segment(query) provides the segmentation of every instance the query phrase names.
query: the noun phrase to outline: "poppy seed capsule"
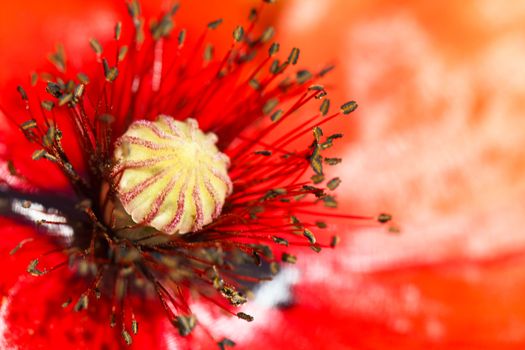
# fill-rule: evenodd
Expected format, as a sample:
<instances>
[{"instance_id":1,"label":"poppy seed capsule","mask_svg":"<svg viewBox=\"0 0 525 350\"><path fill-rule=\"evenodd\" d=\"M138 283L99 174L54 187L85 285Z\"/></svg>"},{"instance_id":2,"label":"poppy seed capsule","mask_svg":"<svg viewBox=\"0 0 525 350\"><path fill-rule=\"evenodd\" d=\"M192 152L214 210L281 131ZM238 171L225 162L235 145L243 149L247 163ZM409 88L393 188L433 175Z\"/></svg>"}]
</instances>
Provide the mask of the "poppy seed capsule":
<instances>
[{"instance_id":1,"label":"poppy seed capsule","mask_svg":"<svg viewBox=\"0 0 525 350\"><path fill-rule=\"evenodd\" d=\"M114 155L116 163L114 173L118 198L134 222L152 227L166 234L181 234L198 231L220 215L226 198L232 192L232 184L228 174L229 158L216 148L217 136L212 133L205 134L199 129L197 121L193 119L178 121L169 116L162 115L155 121L138 120L132 123L127 131L116 141Z\"/></svg>"}]
</instances>

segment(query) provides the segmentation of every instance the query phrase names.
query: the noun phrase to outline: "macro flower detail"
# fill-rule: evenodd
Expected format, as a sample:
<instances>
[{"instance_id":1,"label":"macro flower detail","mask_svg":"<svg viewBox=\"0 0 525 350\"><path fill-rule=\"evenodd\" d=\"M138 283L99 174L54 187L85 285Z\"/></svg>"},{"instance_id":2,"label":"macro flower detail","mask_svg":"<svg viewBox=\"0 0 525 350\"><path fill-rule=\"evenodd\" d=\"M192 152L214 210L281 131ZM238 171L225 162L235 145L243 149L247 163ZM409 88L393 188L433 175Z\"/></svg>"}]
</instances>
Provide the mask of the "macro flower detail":
<instances>
[{"instance_id":1,"label":"macro flower detail","mask_svg":"<svg viewBox=\"0 0 525 350\"><path fill-rule=\"evenodd\" d=\"M10 176L25 184L25 191L4 181L3 193L9 198L10 214L23 223L37 226L37 230L12 248L13 257L23 250L34 255L26 270L33 278L48 278L59 269L71 272L69 295L56 295L65 311L111 310L104 317L121 342L131 345L140 328L136 300L150 303L153 299L182 337L190 335L200 324L190 305L195 299L249 322L255 317L238 309L250 299L252 289L279 273L281 264L296 263L295 249L306 246L317 252L336 245L340 237L323 242L315 233L326 228L330 217L378 221L374 218L329 212L338 205L334 192L342 180L327 177L326 167L337 165L342 159L324 155L343 134L326 135L321 127L338 117L345 117L358 107L355 101L346 102L335 112L320 81L333 67L314 72L296 68L301 53L296 47L281 58L279 44L273 41L273 28L258 31L258 20L269 0L251 11L247 24L233 29L231 46L221 57L207 40L210 31L219 30L222 20L210 21L201 34L176 27L173 17L180 8L176 5L156 19L144 19L138 1L128 2L129 22L116 23L112 40L90 40L94 59L79 71L69 69L65 48L60 47L50 57L55 73L32 74L30 87L18 87L25 115L22 121L17 111L3 111L35 147L31 158L39 163L43 172L58 169L69 185L51 195L31 183L31 178L17 168L25 159L14 159L9 162ZM222 348L233 345L231 340L223 339L217 343ZM381 224L391 220L387 214L378 216ZM40 241L55 247L41 251ZM44 319L38 327L47 327Z\"/></svg>"},{"instance_id":2,"label":"macro flower detail","mask_svg":"<svg viewBox=\"0 0 525 350\"><path fill-rule=\"evenodd\" d=\"M220 215L226 196L231 193L232 187L227 171L230 159L216 148L217 136L213 134L203 134L196 120L188 119L182 123L168 116L160 116L156 122L139 120L133 123L125 134L117 140L115 151L116 166L114 171L118 182L118 198L134 222L154 227L159 231L168 234L193 232L198 231Z\"/></svg>"}]
</instances>

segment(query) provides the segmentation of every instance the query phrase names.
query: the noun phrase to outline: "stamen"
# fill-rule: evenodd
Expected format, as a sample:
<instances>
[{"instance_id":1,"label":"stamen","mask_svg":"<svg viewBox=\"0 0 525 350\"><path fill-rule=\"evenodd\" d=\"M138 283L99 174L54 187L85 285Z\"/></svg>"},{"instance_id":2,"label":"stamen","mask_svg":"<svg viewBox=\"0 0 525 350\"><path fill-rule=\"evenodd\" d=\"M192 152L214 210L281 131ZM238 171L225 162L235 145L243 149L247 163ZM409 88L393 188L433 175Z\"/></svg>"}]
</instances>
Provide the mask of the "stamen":
<instances>
[{"instance_id":1,"label":"stamen","mask_svg":"<svg viewBox=\"0 0 525 350\"><path fill-rule=\"evenodd\" d=\"M66 254L67 259L51 267L42 255L28 263L27 272L34 276L41 276L67 265L76 275L90 280L90 287L62 305L67 308L74 300L72 310L80 311L108 295L111 303L110 325L125 344L131 345L139 327L127 295L137 292L143 298L153 290L166 314L181 336L188 335L199 325L189 306L189 297L199 297L244 320L253 321L252 316L234 309L246 302L250 291L246 286L269 280L280 271L280 262L295 264L298 257L282 251L283 247L309 247L315 252L338 245L339 237L333 236L330 242L318 242L315 232L329 225L316 219L333 217L386 223L392 219L387 213L374 217L358 216L319 210L319 205L335 209L337 202L334 192L341 182L339 178L325 179L323 166L340 164L341 158L327 158L323 153L343 134L324 135L320 126L357 108L355 101L343 104L340 111L328 116L330 105L325 88L317 83L332 67L327 67L317 74L302 68L287 74L298 62L300 51L294 47L287 57L279 57L279 44L271 41L275 33L273 26L258 33L256 23L265 5L273 0L263 0L258 10L251 10L248 24L235 26L231 47L222 58L213 57L213 45L206 42L207 32L218 28L222 20L211 21L200 37L188 35L189 44L185 46L186 30L177 29L172 18L179 6L172 7L155 20L143 19L138 0L131 0L126 3L135 28L128 43L120 43L123 27L119 21L114 29L111 53L93 38L89 44L95 53L99 72L65 74L66 60L64 49L59 46L51 58L59 74L33 75L31 93L41 85L46 85L47 99L34 101L22 87L18 88L27 116L16 123L26 138L37 146L32 158L53 161L69 180L79 199L73 217L63 221L46 219L35 222L49 230L66 225L75 229L72 246L56 248L53 253ZM61 143L62 135L62 114L67 116L73 127L83 161L77 170ZM281 133L281 125L291 122L303 106L321 99L319 111ZM221 349L236 345L232 340L224 339L217 343ZM26 239L11 250L13 255L32 239ZM19 176L11 161L7 163L10 173ZM148 32L144 32L144 23L150 24ZM36 113L30 106L38 106Z\"/></svg>"}]
</instances>

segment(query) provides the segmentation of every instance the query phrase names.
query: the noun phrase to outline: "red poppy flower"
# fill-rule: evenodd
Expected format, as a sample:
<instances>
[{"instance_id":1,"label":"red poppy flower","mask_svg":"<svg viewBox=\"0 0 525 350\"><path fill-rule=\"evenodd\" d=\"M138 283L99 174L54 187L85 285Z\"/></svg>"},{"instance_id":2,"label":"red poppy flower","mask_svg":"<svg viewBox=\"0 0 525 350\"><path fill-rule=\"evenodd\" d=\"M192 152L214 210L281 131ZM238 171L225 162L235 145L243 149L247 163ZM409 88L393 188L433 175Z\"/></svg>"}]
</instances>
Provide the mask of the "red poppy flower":
<instances>
[{"instance_id":1,"label":"red poppy flower","mask_svg":"<svg viewBox=\"0 0 525 350\"><path fill-rule=\"evenodd\" d=\"M103 34L89 40L92 58L82 49L70 52L69 41L76 43L85 33L68 33L66 43L49 56L52 66L42 73L33 73L27 86L18 85L18 105L14 95L6 94L2 111L5 122L3 127L2 224L7 235L2 245L3 263L13 266L1 279L3 342L5 346L110 348L121 345L169 347L173 344L191 347L207 347L214 342L222 348L249 342L255 329L270 331L264 324L274 317L271 306L292 302L289 289L297 270L280 265L296 263L295 248L310 247L316 257L304 253L303 258L314 261L321 249L335 246L339 238L330 236L337 219L365 219L370 226L373 218L328 212L338 204L333 193L342 180L328 175L325 168L341 162L328 151L343 135L323 132L322 125L352 113L358 106L353 100L334 108L324 87L318 83L332 68L323 66L315 71L297 68L300 52L296 47L283 56L278 43L272 41L274 28L261 29L261 15L271 1L265 1L250 11L245 25L233 26L233 38L213 37L223 20L212 20L199 31L192 21L187 27L174 24L179 5L166 7L159 16L150 17L137 1L127 2L128 20L121 22L117 14L112 39ZM251 329L240 323L253 320L247 309L237 310L251 297L257 301L252 308L262 320ZM391 216L382 213L377 219L384 224Z\"/></svg>"},{"instance_id":2,"label":"red poppy flower","mask_svg":"<svg viewBox=\"0 0 525 350\"><path fill-rule=\"evenodd\" d=\"M522 182L520 160L520 80L520 7L514 4L506 9L491 1L463 4L404 4L376 1L359 5L340 0L321 1L284 1L278 24L281 43L302 47L301 61L308 67L337 58L338 73L326 76L325 82L340 88L330 90L330 95L353 96L362 106L355 117L337 125L345 127L346 144L335 144L335 151L349 150L343 165L349 165L339 205L359 212L388 208L400 216L402 234L395 237L365 230L334 251L306 258L300 251L298 263L285 271L280 280L293 287L293 300L287 287L271 290L280 297L268 302L261 296L257 305L281 303L282 308L266 310L255 331L227 317L214 325L215 330L243 333L240 348L392 348L520 348L523 341L523 316L520 230ZM53 42L47 32L62 33L60 40L69 48L85 48L85 42L92 36L104 38L120 15L120 5L101 2L54 6L47 1L38 16L49 18L46 32L40 30L39 21L22 21L9 11L0 11L5 33L1 37L3 66L11 68L2 70L2 91L8 94L17 83L4 79L25 75L42 61L35 52L47 52ZM17 285L16 292L26 291L25 296L3 300L1 312L4 321L11 310L20 310L20 316L0 324L5 339L22 348L38 347L47 339L53 344L69 344L72 339L92 345L115 336L106 319L89 316L79 321L77 313L57 313L56 305L34 307L75 290L57 292L55 288L64 284L59 270L38 280L30 277ZM171 344L181 340L162 316L140 322L139 336L134 337L134 345ZM12 272L4 274L0 283L2 295L11 295L13 284L25 275L26 263L35 257L26 247L3 263L14 268ZM33 234L29 228L3 219L4 237L11 237L0 246L4 258L17 243ZM190 21L197 29L215 16L212 2L200 10ZM83 24L83 39L75 36L68 40L69 31L61 29L65 21ZM93 19L106 12L105 28L100 28ZM19 42L34 42L30 56ZM21 188L23 182L8 176L9 185ZM248 11L238 4L234 4L235 17ZM19 143L19 133L2 134ZM337 222L337 231L347 232L346 224ZM44 251L52 248L41 243L33 249ZM32 153L25 148L15 160ZM21 331L24 336L12 337L9 333ZM44 176L41 186L51 184ZM242 23L239 16L230 25ZM495 118L504 110L506 118ZM102 315L104 303L97 304ZM46 327L34 327L46 321ZM188 10L177 15L188 16Z\"/></svg>"}]
</instances>

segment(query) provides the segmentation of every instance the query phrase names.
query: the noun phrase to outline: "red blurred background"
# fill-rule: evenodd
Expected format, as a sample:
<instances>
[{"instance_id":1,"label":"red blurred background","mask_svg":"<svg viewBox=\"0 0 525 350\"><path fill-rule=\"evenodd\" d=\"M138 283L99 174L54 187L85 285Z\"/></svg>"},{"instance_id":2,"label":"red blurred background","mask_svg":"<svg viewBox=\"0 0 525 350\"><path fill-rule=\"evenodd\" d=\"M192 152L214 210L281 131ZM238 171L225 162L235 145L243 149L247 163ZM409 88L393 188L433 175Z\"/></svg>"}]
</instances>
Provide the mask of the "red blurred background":
<instances>
[{"instance_id":1,"label":"red blurred background","mask_svg":"<svg viewBox=\"0 0 525 350\"><path fill-rule=\"evenodd\" d=\"M247 340L246 348L280 348L381 349L385 348L520 349L525 343L525 264L525 236L521 231L525 195L524 160L525 128L522 108L525 103L525 27L525 5L523 1L418 1L282 0L267 21L274 22L284 47L300 46L302 65L317 68L333 62L338 66L325 82L334 101L358 100L360 107L349 119L332 127L346 134L345 142L336 150L345 157L337 172L344 181L338 191L342 209L351 213L376 213L385 210L394 214L401 233L395 234L375 228L350 229L351 224L339 223L335 228L344 239L338 250L300 259L295 306L282 311L259 335ZM122 1L31 0L0 4L0 86L3 90L16 77L29 74L57 42L63 42L69 51L83 55L88 37L106 35L122 12ZM196 27L223 15L233 27L256 1L237 0L181 2L192 10L180 14ZM146 11L162 6L164 1L143 1Z\"/></svg>"},{"instance_id":2,"label":"red blurred background","mask_svg":"<svg viewBox=\"0 0 525 350\"><path fill-rule=\"evenodd\" d=\"M525 57L525 7L523 1L398 1L296 0L287 2L279 21L285 41L291 41L303 48L303 58L311 64L334 59L340 68L329 79L338 88L335 95L351 97L360 103L359 111L342 128L354 137L345 145L343 198L346 208L375 212L385 208L394 213L401 230L399 235L362 231L354 236L336 263L349 277L361 281L347 296L351 299L347 312L357 309L365 315L356 324L383 328L359 346L375 348L377 344L391 344L401 348L441 347L462 348L522 348L525 342L524 283L523 255L525 239L521 224L524 212L524 152L525 134L523 112L525 92L525 70L522 63Z\"/></svg>"}]
</instances>

